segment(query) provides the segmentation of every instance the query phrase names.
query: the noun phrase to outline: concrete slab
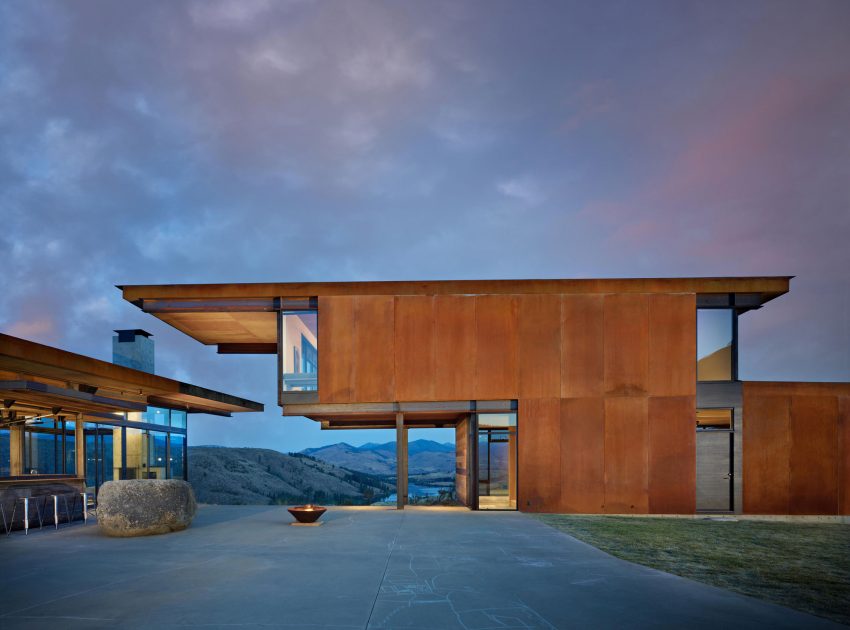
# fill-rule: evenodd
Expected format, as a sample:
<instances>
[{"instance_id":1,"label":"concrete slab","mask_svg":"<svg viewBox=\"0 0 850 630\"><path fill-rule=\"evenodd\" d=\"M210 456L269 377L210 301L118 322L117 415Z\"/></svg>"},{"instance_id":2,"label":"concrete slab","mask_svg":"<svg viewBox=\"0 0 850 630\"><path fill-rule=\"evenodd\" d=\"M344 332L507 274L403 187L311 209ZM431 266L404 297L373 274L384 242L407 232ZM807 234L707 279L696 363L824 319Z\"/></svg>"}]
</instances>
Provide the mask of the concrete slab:
<instances>
[{"instance_id":1,"label":"concrete slab","mask_svg":"<svg viewBox=\"0 0 850 630\"><path fill-rule=\"evenodd\" d=\"M415 511L332 509L323 516L323 528L292 528L285 508L203 506L190 530L161 536L126 539L102 537L94 525L39 531L0 539L0 564L4 577L0 592L0 628L140 628L177 626L311 628L398 628L483 630L492 628L667 627L827 628L839 626L811 616L618 560L522 514L432 510Z\"/></svg>"}]
</instances>

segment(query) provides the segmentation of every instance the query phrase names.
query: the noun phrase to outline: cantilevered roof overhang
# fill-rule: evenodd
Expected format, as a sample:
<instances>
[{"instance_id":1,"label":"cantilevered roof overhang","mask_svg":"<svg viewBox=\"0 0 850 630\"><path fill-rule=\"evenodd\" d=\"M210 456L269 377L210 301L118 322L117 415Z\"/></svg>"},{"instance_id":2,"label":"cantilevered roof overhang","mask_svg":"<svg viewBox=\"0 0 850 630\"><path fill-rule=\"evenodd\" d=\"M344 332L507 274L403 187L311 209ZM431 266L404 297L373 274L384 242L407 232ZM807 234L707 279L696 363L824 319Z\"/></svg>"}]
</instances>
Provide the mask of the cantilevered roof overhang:
<instances>
[{"instance_id":1,"label":"cantilevered roof overhang","mask_svg":"<svg viewBox=\"0 0 850 630\"><path fill-rule=\"evenodd\" d=\"M256 402L66 351L0 333L0 405L6 418L13 412L29 414L45 411L51 414L78 414L144 410L149 405L185 410L190 413L206 413L228 416L232 413L263 411L263 405Z\"/></svg>"},{"instance_id":2,"label":"cantilevered roof overhang","mask_svg":"<svg viewBox=\"0 0 850 630\"><path fill-rule=\"evenodd\" d=\"M316 307L317 299L326 296L359 295L429 295L619 293L695 293L701 305L720 305L726 303L742 311L757 308L788 291L792 275L746 277L495 280L340 282L149 285L119 285L126 300L206 345L219 345L220 352L277 353L276 312L280 310L298 310Z\"/></svg>"}]
</instances>

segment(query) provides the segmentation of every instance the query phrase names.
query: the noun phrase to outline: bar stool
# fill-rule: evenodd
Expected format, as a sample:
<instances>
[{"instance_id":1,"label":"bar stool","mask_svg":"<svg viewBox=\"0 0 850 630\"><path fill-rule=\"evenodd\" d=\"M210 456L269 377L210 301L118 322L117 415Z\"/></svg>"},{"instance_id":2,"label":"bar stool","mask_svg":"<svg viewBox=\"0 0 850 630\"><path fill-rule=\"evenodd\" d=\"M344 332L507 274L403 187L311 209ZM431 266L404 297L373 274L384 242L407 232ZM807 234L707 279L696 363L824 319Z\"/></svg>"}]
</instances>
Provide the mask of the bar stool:
<instances>
[{"instance_id":1,"label":"bar stool","mask_svg":"<svg viewBox=\"0 0 850 630\"><path fill-rule=\"evenodd\" d=\"M41 510L38 504L38 499L34 500L30 497L18 497L15 501L11 518L6 534L9 535L14 524L14 520L19 504L23 505L23 520L25 535L28 535L28 533L30 522L30 510L31 506L35 507L36 513L39 523L39 529L43 528L43 520Z\"/></svg>"},{"instance_id":2,"label":"bar stool","mask_svg":"<svg viewBox=\"0 0 850 630\"><path fill-rule=\"evenodd\" d=\"M68 492L63 494L57 494L49 495L53 500L53 510L54 526L58 531L59 519L59 506L60 498L64 506L66 519L69 525L71 522L71 514L68 507ZM71 495L73 500L74 495Z\"/></svg>"},{"instance_id":3,"label":"bar stool","mask_svg":"<svg viewBox=\"0 0 850 630\"><path fill-rule=\"evenodd\" d=\"M85 492L80 493L82 504L82 509L84 524L87 524L88 517L89 499L89 493ZM95 516L96 516L96 505L94 502L94 497L92 494L92 504L94 507Z\"/></svg>"}]
</instances>

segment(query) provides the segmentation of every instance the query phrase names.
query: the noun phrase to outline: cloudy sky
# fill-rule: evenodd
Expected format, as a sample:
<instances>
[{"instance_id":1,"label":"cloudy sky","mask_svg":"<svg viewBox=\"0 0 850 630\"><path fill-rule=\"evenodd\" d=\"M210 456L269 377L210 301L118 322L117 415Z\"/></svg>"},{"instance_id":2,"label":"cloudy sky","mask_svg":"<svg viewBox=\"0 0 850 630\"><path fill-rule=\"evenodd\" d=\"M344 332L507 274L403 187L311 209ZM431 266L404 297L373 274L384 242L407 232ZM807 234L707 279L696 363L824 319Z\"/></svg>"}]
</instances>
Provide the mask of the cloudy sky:
<instances>
[{"instance_id":1,"label":"cloudy sky","mask_svg":"<svg viewBox=\"0 0 850 630\"><path fill-rule=\"evenodd\" d=\"M610 2L361 2L241 0L229 2L4 0L0 13L0 331L109 360L112 328L141 326L155 334L159 373L263 401L266 415L225 420L196 416L189 441L293 449L345 439L353 443L385 438L374 433L322 433L309 421L278 416L273 357L222 357L123 302L113 284L263 281L796 274L790 294L741 319L741 377L752 379L850 380L850 3L845 0Z\"/></svg>"}]
</instances>

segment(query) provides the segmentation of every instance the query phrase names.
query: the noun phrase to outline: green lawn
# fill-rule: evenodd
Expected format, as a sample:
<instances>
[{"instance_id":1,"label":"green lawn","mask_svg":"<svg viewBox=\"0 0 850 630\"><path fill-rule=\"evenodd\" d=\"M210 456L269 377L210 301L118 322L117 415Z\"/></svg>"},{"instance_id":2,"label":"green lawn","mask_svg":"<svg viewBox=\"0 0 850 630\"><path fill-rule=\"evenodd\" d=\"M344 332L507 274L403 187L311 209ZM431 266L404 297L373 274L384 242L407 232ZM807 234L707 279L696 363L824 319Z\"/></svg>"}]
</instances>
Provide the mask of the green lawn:
<instances>
[{"instance_id":1,"label":"green lawn","mask_svg":"<svg viewBox=\"0 0 850 630\"><path fill-rule=\"evenodd\" d=\"M850 526L839 524L796 523L590 516L541 514L535 516L545 523L619 558L821 616L850 625Z\"/></svg>"}]
</instances>

